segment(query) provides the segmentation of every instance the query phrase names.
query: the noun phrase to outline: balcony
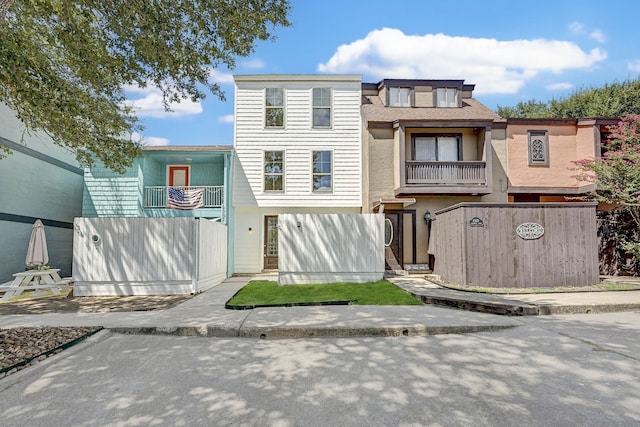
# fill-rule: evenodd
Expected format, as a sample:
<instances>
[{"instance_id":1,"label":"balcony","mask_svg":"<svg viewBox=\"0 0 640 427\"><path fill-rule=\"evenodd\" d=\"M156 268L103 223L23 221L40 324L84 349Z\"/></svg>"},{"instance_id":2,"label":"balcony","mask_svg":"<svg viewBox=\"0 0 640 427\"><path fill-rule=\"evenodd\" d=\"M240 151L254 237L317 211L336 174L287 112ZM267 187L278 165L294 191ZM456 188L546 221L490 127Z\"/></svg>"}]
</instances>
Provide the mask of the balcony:
<instances>
[{"instance_id":1,"label":"balcony","mask_svg":"<svg viewBox=\"0 0 640 427\"><path fill-rule=\"evenodd\" d=\"M224 186L191 186L187 187L172 187L181 190L188 190L203 189L203 208L218 208L223 206L224 200ZM167 192L170 187L164 186L145 186L143 200L144 204L144 208L166 208L167 206L168 197Z\"/></svg>"},{"instance_id":2,"label":"balcony","mask_svg":"<svg viewBox=\"0 0 640 427\"><path fill-rule=\"evenodd\" d=\"M409 160L405 162L404 177L404 183L395 191L395 195L462 194L487 194L491 192L491 187L487 181L487 167L485 161L417 161Z\"/></svg>"},{"instance_id":3,"label":"balcony","mask_svg":"<svg viewBox=\"0 0 640 427\"><path fill-rule=\"evenodd\" d=\"M485 173L486 167L485 162L479 161L452 161L448 162L442 161L435 162L415 161L406 161L406 183L410 185L416 184L421 185L443 184L444 185L485 185L486 181Z\"/></svg>"}]
</instances>

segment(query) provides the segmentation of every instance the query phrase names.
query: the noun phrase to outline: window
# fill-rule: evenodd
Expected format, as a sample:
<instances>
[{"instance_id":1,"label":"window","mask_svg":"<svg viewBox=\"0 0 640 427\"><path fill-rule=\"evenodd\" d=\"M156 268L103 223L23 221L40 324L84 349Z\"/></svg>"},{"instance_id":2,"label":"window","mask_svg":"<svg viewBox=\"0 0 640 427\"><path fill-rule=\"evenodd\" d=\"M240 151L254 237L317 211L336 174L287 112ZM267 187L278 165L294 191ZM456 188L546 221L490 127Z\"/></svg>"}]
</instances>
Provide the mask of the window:
<instances>
[{"instance_id":1,"label":"window","mask_svg":"<svg viewBox=\"0 0 640 427\"><path fill-rule=\"evenodd\" d=\"M264 151L264 191L283 191L284 171L284 151Z\"/></svg>"},{"instance_id":2,"label":"window","mask_svg":"<svg viewBox=\"0 0 640 427\"><path fill-rule=\"evenodd\" d=\"M437 136L415 136L413 140L414 160L419 161L459 161L461 157L460 152L460 145L461 137L454 135L447 135Z\"/></svg>"},{"instance_id":3,"label":"window","mask_svg":"<svg viewBox=\"0 0 640 427\"><path fill-rule=\"evenodd\" d=\"M409 107L409 100L410 88L389 87L389 105L393 107Z\"/></svg>"},{"instance_id":4,"label":"window","mask_svg":"<svg viewBox=\"0 0 640 427\"><path fill-rule=\"evenodd\" d=\"M284 127L284 88L266 88L265 107L265 127Z\"/></svg>"},{"instance_id":5,"label":"window","mask_svg":"<svg viewBox=\"0 0 640 427\"><path fill-rule=\"evenodd\" d=\"M437 88L436 92L437 102L437 107L456 107L458 106L456 98L457 90L454 88Z\"/></svg>"},{"instance_id":6,"label":"window","mask_svg":"<svg viewBox=\"0 0 640 427\"><path fill-rule=\"evenodd\" d=\"M313 191L332 191L332 151L313 151L313 167L312 171Z\"/></svg>"},{"instance_id":7,"label":"window","mask_svg":"<svg viewBox=\"0 0 640 427\"><path fill-rule=\"evenodd\" d=\"M546 166L549 164L548 153L548 136L547 131L529 131L528 134L529 135L528 139L529 165L537 165Z\"/></svg>"},{"instance_id":8,"label":"window","mask_svg":"<svg viewBox=\"0 0 640 427\"><path fill-rule=\"evenodd\" d=\"M327 128L331 127L331 88L313 88L313 128Z\"/></svg>"}]
</instances>

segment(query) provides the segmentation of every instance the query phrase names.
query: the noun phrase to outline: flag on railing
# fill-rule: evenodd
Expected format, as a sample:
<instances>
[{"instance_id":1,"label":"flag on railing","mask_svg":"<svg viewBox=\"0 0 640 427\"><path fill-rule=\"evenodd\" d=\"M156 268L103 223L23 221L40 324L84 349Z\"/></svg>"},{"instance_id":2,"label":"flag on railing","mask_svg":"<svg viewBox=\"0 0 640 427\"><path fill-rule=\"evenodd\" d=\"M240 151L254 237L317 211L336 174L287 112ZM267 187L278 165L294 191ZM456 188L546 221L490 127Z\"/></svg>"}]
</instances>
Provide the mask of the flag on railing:
<instances>
[{"instance_id":1,"label":"flag on railing","mask_svg":"<svg viewBox=\"0 0 640 427\"><path fill-rule=\"evenodd\" d=\"M171 209L191 210L203 207L203 188L191 189L182 189L169 187L168 192L168 202L167 207Z\"/></svg>"}]
</instances>

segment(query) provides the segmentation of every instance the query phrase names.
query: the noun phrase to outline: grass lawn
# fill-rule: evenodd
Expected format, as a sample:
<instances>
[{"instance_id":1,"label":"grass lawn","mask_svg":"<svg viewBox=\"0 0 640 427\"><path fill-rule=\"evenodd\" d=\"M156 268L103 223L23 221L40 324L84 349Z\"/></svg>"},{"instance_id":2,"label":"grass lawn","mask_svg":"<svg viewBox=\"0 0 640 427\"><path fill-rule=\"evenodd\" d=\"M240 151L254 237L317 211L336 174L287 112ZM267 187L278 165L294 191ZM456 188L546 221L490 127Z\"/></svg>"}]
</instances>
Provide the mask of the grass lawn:
<instances>
[{"instance_id":1,"label":"grass lawn","mask_svg":"<svg viewBox=\"0 0 640 427\"><path fill-rule=\"evenodd\" d=\"M362 283L340 283L305 285L280 285L272 281L251 281L244 287L228 302L226 306L252 306L286 304L300 304L333 301L355 300L350 304L361 305L422 305L421 301L386 280L376 282Z\"/></svg>"}]
</instances>

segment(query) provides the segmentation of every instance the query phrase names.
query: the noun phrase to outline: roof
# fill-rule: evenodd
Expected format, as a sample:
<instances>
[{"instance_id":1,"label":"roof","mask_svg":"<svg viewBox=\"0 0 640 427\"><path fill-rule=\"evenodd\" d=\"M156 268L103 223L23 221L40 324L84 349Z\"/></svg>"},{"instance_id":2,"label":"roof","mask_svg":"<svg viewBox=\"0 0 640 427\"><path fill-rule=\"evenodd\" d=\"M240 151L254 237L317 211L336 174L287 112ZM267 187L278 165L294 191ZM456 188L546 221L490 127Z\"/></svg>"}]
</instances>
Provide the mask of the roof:
<instances>
[{"instance_id":1,"label":"roof","mask_svg":"<svg viewBox=\"0 0 640 427\"><path fill-rule=\"evenodd\" d=\"M462 99L462 108L422 107L386 107L378 95L364 95L362 98L362 104L361 109L365 122L381 122L408 121L497 121L503 120L500 116L473 98L468 98Z\"/></svg>"},{"instance_id":2,"label":"roof","mask_svg":"<svg viewBox=\"0 0 640 427\"><path fill-rule=\"evenodd\" d=\"M193 152L226 151L233 151L233 145L229 145L227 146L146 146L142 147L142 150L147 151L167 151L189 152Z\"/></svg>"},{"instance_id":3,"label":"roof","mask_svg":"<svg viewBox=\"0 0 640 427\"><path fill-rule=\"evenodd\" d=\"M237 82L290 82L311 81L360 82L362 81L362 75L356 74L255 74L251 75L233 75L234 81Z\"/></svg>"}]
</instances>

